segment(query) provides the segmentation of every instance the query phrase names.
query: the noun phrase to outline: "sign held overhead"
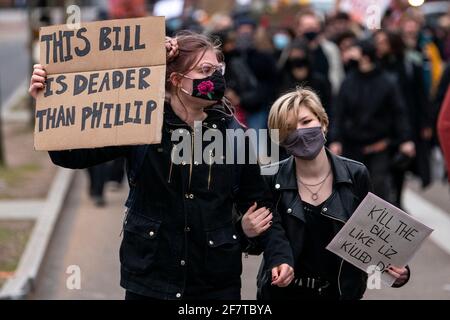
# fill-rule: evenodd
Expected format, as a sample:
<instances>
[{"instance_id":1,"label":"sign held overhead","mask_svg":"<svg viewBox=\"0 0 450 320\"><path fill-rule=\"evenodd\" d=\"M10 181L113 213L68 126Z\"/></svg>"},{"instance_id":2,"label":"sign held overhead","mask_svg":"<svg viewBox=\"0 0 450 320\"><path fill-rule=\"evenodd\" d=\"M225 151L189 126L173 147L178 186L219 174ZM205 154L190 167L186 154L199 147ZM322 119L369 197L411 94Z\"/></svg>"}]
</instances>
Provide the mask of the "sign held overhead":
<instances>
[{"instance_id":1,"label":"sign held overhead","mask_svg":"<svg viewBox=\"0 0 450 320\"><path fill-rule=\"evenodd\" d=\"M163 117L163 107L165 92L166 55L164 43L165 39L165 24L164 17L147 17L143 18L104 21L81 24L78 30L70 30L67 25L44 27L40 29L40 60L47 73L45 88L38 96L36 103L35 150L60 150L121 145L151 144L160 142Z\"/></svg>"}]
</instances>

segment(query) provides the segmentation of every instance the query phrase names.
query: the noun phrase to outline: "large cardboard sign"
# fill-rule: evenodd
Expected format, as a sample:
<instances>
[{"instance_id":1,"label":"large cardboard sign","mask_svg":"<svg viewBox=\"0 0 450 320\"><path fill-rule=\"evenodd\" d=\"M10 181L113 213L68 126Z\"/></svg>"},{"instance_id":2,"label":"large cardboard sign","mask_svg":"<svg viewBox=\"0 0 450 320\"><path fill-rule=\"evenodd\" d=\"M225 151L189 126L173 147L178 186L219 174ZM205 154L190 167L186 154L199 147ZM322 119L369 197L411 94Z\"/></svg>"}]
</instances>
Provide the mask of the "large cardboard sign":
<instances>
[{"instance_id":1,"label":"large cardboard sign","mask_svg":"<svg viewBox=\"0 0 450 320\"><path fill-rule=\"evenodd\" d=\"M48 72L45 89L39 94L36 103L35 150L60 150L109 146L159 143L161 139L165 85L166 59L164 43L165 39L165 24L164 17L148 17L143 18L103 21L83 24L77 29L70 29L68 25L44 27L40 29L40 62Z\"/></svg>"},{"instance_id":2,"label":"large cardboard sign","mask_svg":"<svg viewBox=\"0 0 450 320\"><path fill-rule=\"evenodd\" d=\"M373 194L369 193L361 203L350 218L326 248L363 271L368 272L370 266L373 266L373 271L377 270L381 272L381 280L391 286L395 280L386 270L390 265L404 267L408 263L425 239L433 230L418 221L401 210Z\"/></svg>"}]
</instances>

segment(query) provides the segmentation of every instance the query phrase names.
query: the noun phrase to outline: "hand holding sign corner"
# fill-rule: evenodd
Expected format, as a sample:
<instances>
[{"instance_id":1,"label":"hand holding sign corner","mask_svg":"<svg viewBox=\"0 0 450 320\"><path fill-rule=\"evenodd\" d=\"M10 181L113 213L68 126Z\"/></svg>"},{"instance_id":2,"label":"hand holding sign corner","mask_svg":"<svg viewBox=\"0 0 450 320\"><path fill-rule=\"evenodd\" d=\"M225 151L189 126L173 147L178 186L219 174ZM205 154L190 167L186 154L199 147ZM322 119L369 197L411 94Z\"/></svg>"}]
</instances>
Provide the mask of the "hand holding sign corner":
<instances>
[{"instance_id":1,"label":"hand holding sign corner","mask_svg":"<svg viewBox=\"0 0 450 320\"><path fill-rule=\"evenodd\" d=\"M433 230L418 221L401 210L373 194L369 193L361 203L350 218L326 248L358 268L367 273L371 268L381 272L381 279L390 286L403 284L409 278L409 270L405 267L423 242Z\"/></svg>"}]
</instances>

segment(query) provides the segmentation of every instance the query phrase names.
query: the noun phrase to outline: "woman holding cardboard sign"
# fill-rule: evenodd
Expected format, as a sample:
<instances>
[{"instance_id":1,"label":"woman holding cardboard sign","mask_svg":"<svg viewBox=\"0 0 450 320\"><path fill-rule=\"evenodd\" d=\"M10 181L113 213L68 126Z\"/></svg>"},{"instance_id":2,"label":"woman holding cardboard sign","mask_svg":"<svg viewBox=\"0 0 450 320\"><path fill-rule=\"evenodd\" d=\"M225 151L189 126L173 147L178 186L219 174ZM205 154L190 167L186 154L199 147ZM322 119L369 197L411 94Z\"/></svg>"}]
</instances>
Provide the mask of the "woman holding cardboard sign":
<instances>
[{"instance_id":1,"label":"woman holding cardboard sign","mask_svg":"<svg viewBox=\"0 0 450 320\"><path fill-rule=\"evenodd\" d=\"M328 117L318 97L313 91L301 87L280 97L272 106L269 116L269 128L279 130L279 140L291 157L275 165L279 166L278 173L265 176L272 191L277 205L275 209L280 214L285 231L291 245L294 257L295 278L288 287L281 288L270 286L271 276L266 264L262 263L258 277L258 298L263 299L361 299L366 289L367 274L328 251L325 248L349 218L370 190L370 181L367 168L361 163L334 155L324 146L328 123ZM392 267L387 271L397 279L394 286L401 286L409 280L409 269ZM271 169L266 166L263 170Z\"/></svg>"},{"instance_id":2,"label":"woman holding cardboard sign","mask_svg":"<svg viewBox=\"0 0 450 320\"><path fill-rule=\"evenodd\" d=\"M205 163L190 156L187 161L175 162L179 150L172 138L175 134L187 135L194 146L195 136L206 130L218 131L224 136L227 129L240 127L223 98L225 90L223 59L217 45L204 36L192 33L184 33L166 42L167 54L167 100L164 110L164 120L161 144L154 145L110 147L64 151L50 152L50 157L55 164L69 168L84 168L121 157L126 158L130 192L126 204L127 209L124 221L124 236L120 250L121 270L121 285L127 290L126 299L240 299L242 252L247 244L246 237L264 232L260 238L265 250L265 258L273 276L272 284L279 287L288 285L293 277L291 250L276 215L268 209L272 204L270 192L261 178L259 164L222 164L211 161ZM33 96L44 87L46 73L38 64L32 76L30 92ZM242 224L240 218L233 215L233 206L247 217L251 214L254 224ZM235 151L247 154L251 151L247 142L244 149ZM207 143L200 141L201 155ZM216 155L209 153L211 159Z\"/></svg>"}]
</instances>

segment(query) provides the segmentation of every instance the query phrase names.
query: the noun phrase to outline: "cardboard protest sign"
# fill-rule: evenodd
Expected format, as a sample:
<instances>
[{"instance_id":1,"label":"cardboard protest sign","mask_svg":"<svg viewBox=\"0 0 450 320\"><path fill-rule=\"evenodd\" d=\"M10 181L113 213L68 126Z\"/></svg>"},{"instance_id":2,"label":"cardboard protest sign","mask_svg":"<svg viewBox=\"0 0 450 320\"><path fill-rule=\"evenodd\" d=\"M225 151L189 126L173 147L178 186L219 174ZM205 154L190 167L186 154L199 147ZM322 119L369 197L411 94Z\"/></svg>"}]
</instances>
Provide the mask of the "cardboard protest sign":
<instances>
[{"instance_id":1,"label":"cardboard protest sign","mask_svg":"<svg viewBox=\"0 0 450 320\"><path fill-rule=\"evenodd\" d=\"M81 24L80 28L73 30L67 25L44 27L40 29L40 62L48 72L45 89L38 95L36 103L35 150L60 150L109 146L160 143L165 89L166 56L164 43L165 39L165 24L164 17L147 17L143 18L104 21Z\"/></svg>"},{"instance_id":2,"label":"cardboard protest sign","mask_svg":"<svg viewBox=\"0 0 450 320\"><path fill-rule=\"evenodd\" d=\"M326 248L363 271L368 272L370 266L374 266L373 269L381 272L381 278L387 285L392 285L395 280L386 270L390 265L404 268L425 239L433 230L418 221L401 210L373 194L369 193L355 211L351 217Z\"/></svg>"}]
</instances>

